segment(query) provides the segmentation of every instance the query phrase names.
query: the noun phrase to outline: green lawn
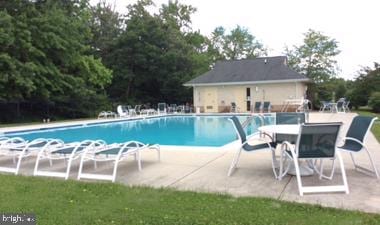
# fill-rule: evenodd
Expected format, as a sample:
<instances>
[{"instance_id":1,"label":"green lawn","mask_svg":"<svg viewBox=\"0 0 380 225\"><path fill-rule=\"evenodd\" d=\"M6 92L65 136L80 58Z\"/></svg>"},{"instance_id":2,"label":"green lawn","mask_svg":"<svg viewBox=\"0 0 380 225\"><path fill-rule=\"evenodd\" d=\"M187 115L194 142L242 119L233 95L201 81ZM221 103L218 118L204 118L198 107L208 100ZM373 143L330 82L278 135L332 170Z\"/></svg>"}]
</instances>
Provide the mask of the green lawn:
<instances>
[{"instance_id":1,"label":"green lawn","mask_svg":"<svg viewBox=\"0 0 380 225\"><path fill-rule=\"evenodd\" d=\"M30 125L43 124L43 122L41 121L31 121L33 122L28 122L10 123L0 123L0 128L3 127L10 127L25 126ZM86 118L70 119L61 119L53 121L49 122L53 124L56 123L65 122L80 121L82 120L97 119L94 117L90 118Z\"/></svg>"},{"instance_id":2,"label":"green lawn","mask_svg":"<svg viewBox=\"0 0 380 225\"><path fill-rule=\"evenodd\" d=\"M245 198L237 198L226 195L175 191L171 189L157 189L142 187L136 187L130 188L120 184L102 183L93 183L8 175L0 175L0 206L1 212L13 212L36 213L38 225L47 224L68 224L72 225L77 224L153 224L244 224L314 224L318 225L327 224L380 224L380 215L334 209L302 204L291 203L271 199L243 197Z\"/></svg>"},{"instance_id":3,"label":"green lawn","mask_svg":"<svg viewBox=\"0 0 380 225\"><path fill-rule=\"evenodd\" d=\"M360 115L369 116L375 116L379 118L375 123L372 128L371 130L372 132L375 136L379 143L380 141L380 114L378 113L374 113L368 110L365 110L361 109L363 110L359 110L353 111Z\"/></svg>"}]
</instances>

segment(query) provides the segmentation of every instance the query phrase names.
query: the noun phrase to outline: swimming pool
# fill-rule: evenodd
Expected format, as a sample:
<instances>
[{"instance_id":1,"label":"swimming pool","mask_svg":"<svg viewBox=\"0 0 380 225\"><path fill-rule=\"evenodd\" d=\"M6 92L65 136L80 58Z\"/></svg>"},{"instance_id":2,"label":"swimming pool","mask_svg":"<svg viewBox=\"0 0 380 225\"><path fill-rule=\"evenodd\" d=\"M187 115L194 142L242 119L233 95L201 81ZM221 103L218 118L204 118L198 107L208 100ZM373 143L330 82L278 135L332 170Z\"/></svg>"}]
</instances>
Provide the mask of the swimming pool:
<instances>
[{"instance_id":1,"label":"swimming pool","mask_svg":"<svg viewBox=\"0 0 380 225\"><path fill-rule=\"evenodd\" d=\"M12 133L6 134L6 136L18 136L28 140L32 140L38 138L56 138L61 139L66 142L80 141L88 139L101 139L109 143L114 143L123 142L131 140L135 140L152 144L157 143L161 145L192 146L211 146L215 147L222 146L236 140L236 134L232 124L228 119L231 116L178 116L172 115L168 116L141 119L86 125L40 130ZM257 127L253 123L245 129L249 133L257 131ZM237 116L242 123L249 117L246 116ZM266 118L267 121L271 122L271 118ZM256 123L260 124L258 118Z\"/></svg>"}]
</instances>

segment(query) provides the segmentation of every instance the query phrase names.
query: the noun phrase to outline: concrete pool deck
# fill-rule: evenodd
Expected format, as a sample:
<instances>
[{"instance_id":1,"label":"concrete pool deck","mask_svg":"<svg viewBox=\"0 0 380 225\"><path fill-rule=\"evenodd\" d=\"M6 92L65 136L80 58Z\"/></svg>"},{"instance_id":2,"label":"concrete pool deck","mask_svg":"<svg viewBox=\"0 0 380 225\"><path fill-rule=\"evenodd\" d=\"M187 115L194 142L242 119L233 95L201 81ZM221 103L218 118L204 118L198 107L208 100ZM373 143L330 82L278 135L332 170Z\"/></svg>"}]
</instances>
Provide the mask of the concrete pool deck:
<instances>
[{"instance_id":1,"label":"concrete pool deck","mask_svg":"<svg viewBox=\"0 0 380 225\"><path fill-rule=\"evenodd\" d=\"M116 181L128 185L142 185L156 187L168 187L180 190L188 190L202 192L225 193L237 196L253 196L274 198L281 200L323 205L324 206L380 213L380 180L355 171L349 154L342 154L344 160L350 192L348 195L342 193L320 194L308 194L302 197L298 193L297 183L295 177L289 175L280 181L274 179L271 166L270 152L242 153L238 167L231 177L227 177L227 171L237 147L236 143L219 148L202 149L191 148L187 150L174 147L162 147L160 163L158 162L156 152L147 150L142 152L142 160L143 170L139 172L136 164L132 159L120 162ZM345 134L353 118L357 114L351 113L310 113L310 122L331 122L340 121L344 123L341 135ZM371 132L367 137L365 144L373 155L376 166L380 170L380 145ZM322 182L335 183L341 182L340 170L336 170L333 181L321 181L315 176L302 178L306 184L318 184ZM32 175L35 159L31 157L22 162L20 173L26 175ZM359 153L356 158L358 162L364 165L370 165L365 153ZM77 175L79 160L73 163L69 179L75 179ZM96 172L111 172L112 164L100 164ZM63 163L54 163L54 169L63 169ZM92 165L87 164L84 170L91 171L95 170ZM49 163L44 163L41 168L47 168ZM3 164L11 161L6 162L2 159L0 163ZM55 122L55 126L60 125Z\"/></svg>"}]
</instances>

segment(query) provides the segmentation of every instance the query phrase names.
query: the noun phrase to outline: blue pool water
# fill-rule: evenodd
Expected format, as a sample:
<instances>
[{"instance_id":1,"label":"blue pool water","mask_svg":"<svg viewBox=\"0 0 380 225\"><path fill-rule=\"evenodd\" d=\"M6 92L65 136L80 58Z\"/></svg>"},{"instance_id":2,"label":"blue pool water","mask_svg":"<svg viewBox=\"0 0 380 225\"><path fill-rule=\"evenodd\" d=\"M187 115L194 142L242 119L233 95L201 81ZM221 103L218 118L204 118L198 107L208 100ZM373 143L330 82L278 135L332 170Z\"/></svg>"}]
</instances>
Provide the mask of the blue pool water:
<instances>
[{"instance_id":1,"label":"blue pool water","mask_svg":"<svg viewBox=\"0 0 380 225\"><path fill-rule=\"evenodd\" d=\"M196 146L222 146L232 141L236 140L237 136L233 127L227 116L167 116L154 118L129 121L115 122L83 126L50 129L26 132L22 132L9 134L6 136L20 136L27 140L32 140L38 138L56 138L61 139L66 142L80 141L88 139L100 139L104 140L108 143L114 143L123 142L131 140L135 140L152 144L157 143L163 145ZM250 133L257 131L257 127L252 125L247 127L247 132ZM245 121L248 116L239 116L239 121Z\"/></svg>"}]
</instances>

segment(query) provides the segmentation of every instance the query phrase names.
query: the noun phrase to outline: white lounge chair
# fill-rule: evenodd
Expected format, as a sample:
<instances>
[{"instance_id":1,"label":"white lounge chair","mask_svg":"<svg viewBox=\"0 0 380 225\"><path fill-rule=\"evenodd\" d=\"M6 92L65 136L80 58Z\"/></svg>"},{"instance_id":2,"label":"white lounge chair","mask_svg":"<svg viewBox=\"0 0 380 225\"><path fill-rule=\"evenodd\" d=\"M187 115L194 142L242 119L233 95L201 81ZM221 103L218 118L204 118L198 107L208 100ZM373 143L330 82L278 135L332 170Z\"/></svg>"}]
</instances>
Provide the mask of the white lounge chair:
<instances>
[{"instance_id":1,"label":"white lounge chair","mask_svg":"<svg viewBox=\"0 0 380 225\"><path fill-rule=\"evenodd\" d=\"M72 161L80 157L84 150L88 148L93 150L94 149L105 146L107 144L101 140L91 141L93 140L86 140L81 142L75 142L66 144L61 141L59 143L52 146L47 146L40 151L37 158L34 170L34 176L45 176L60 177L68 179L71 167ZM39 169L39 165L42 159L48 159L50 163L50 166L52 166L52 160L64 160L66 167L65 172L60 172L43 170ZM66 166L66 160L68 161Z\"/></svg>"},{"instance_id":2,"label":"white lounge chair","mask_svg":"<svg viewBox=\"0 0 380 225\"><path fill-rule=\"evenodd\" d=\"M109 180L115 182L116 178L118 163L129 156L134 156L137 161L139 172L141 169L141 158L140 151L146 149L153 149L157 150L159 161L160 159L160 149L159 145L147 145L140 142L134 141L130 141L125 143L108 145L101 149L93 151L88 147L83 153L81 159L78 175L78 181L82 178L91 179ZM87 161L94 161L96 166L96 162L101 162L110 161L114 162L114 166L113 170L112 175L101 174L91 173L83 173L83 164Z\"/></svg>"},{"instance_id":3,"label":"white lounge chair","mask_svg":"<svg viewBox=\"0 0 380 225\"><path fill-rule=\"evenodd\" d=\"M29 156L33 155L37 151L42 150L46 147L55 145L60 143L60 141L56 139L44 139L42 138L36 139L30 142L24 140L20 138L10 138L9 140L1 144L0 149L0 155L11 156L13 157L13 162L16 163L16 167L0 167L0 171L4 172L8 172L18 174L21 164L22 159ZM17 162L15 161L17 157Z\"/></svg>"},{"instance_id":4,"label":"white lounge chair","mask_svg":"<svg viewBox=\"0 0 380 225\"><path fill-rule=\"evenodd\" d=\"M129 113L127 109L121 105L118 105L117 108L117 112L120 118L121 117L128 117L129 115Z\"/></svg>"}]
</instances>

